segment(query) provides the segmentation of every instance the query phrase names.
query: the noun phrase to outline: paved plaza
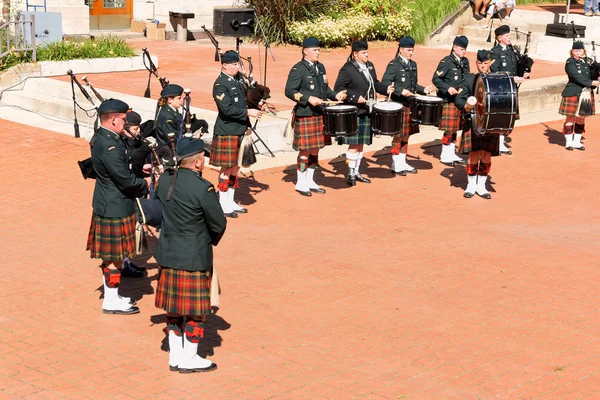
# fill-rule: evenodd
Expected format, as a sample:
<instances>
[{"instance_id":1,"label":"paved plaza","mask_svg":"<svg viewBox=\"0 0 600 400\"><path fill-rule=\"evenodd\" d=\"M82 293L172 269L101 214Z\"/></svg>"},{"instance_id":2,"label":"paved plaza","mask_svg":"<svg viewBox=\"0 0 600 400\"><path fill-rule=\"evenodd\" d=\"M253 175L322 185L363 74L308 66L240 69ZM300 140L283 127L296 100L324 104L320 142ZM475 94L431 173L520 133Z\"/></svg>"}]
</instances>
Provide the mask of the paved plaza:
<instances>
[{"instance_id":1,"label":"paved plaza","mask_svg":"<svg viewBox=\"0 0 600 400\"><path fill-rule=\"evenodd\" d=\"M221 307L209 320L200 352L220 366L214 373L186 375L168 371L164 312L154 307L157 267L150 251L134 261L148 266L148 278L123 278L123 292L136 298L142 313L128 317L101 314L101 273L85 249L94 181L83 181L76 162L90 156L85 140L0 120L0 140L5 150L0 162L0 399L268 399L600 399L599 280L600 209L598 116L587 120L586 151L564 151L561 117L556 113L556 121L520 127L511 134L513 155L493 158L491 174L492 200L462 198L466 182L465 167L445 167L439 161L440 146L410 144L409 159L420 173L396 178L389 172L390 154L384 151L366 153L366 174L374 183L346 187L344 163L323 163L317 179L328 193L305 198L294 192L295 166L287 165L258 171L240 180L239 197L250 213L228 221L227 232L214 253L222 288ZM218 71L218 63L199 64L198 58L165 59L169 49L184 48L184 44L136 41L136 47L155 45L151 52L161 57L161 70L171 81L191 86L195 93L209 93ZM144 71L89 77L97 87L142 95L147 75ZM270 82L279 106L287 103L281 92L288 71L300 50L288 48L290 55L280 56ZM427 83L444 51L418 48L415 57ZM321 55L326 66L336 73L347 52L338 50ZM394 46L373 51L382 61L374 61L380 75L395 51ZM540 75L562 75L563 64L536 62ZM214 107L211 97L197 94L193 105ZM190 44L185 51L204 51L214 57L209 47ZM215 184L218 174L210 168L204 175ZM421 64L420 57L427 54L431 62ZM153 79L153 96L161 90Z\"/></svg>"}]
</instances>

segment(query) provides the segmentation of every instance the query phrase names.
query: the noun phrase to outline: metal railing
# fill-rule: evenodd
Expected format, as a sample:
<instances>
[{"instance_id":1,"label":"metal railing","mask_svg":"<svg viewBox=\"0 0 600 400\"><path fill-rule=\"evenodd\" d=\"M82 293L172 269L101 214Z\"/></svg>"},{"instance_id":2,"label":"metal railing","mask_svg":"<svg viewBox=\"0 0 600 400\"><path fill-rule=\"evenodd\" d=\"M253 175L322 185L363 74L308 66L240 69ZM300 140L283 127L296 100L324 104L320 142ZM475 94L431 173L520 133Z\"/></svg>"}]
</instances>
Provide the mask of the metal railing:
<instances>
[{"instance_id":1,"label":"metal railing","mask_svg":"<svg viewBox=\"0 0 600 400\"><path fill-rule=\"evenodd\" d=\"M9 21L1 25L0 26L0 64L3 58L13 52L21 52L32 51L32 62L36 62L36 45L35 22L35 15L29 15L27 20L23 17L18 20L16 16L14 21Z\"/></svg>"}]
</instances>

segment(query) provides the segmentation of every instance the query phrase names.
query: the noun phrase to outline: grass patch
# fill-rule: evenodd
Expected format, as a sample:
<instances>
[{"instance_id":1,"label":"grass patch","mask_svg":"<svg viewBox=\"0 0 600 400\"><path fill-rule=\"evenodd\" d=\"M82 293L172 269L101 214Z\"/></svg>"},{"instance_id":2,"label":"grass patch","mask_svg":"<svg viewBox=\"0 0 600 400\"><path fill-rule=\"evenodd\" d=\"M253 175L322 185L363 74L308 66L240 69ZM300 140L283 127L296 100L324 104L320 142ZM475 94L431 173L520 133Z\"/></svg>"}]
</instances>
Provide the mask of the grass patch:
<instances>
[{"instance_id":1,"label":"grass patch","mask_svg":"<svg viewBox=\"0 0 600 400\"><path fill-rule=\"evenodd\" d=\"M131 57L137 55L132 47L124 40L120 38L111 36L104 36L97 38L91 38L67 40L45 44L37 47L36 51L37 61L65 61L75 59L108 58L119 57ZM32 51L22 52L17 52L11 53L3 58L0 64L0 70L4 70L21 63L32 62Z\"/></svg>"}]
</instances>

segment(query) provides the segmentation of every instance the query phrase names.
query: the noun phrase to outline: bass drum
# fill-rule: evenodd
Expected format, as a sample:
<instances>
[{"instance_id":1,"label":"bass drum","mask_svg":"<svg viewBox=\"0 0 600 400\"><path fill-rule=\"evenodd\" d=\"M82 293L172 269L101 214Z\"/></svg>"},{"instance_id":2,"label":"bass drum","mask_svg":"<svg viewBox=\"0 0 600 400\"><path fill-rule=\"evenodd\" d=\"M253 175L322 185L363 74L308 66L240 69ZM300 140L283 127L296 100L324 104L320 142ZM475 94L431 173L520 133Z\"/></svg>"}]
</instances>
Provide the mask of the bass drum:
<instances>
[{"instance_id":1,"label":"bass drum","mask_svg":"<svg viewBox=\"0 0 600 400\"><path fill-rule=\"evenodd\" d=\"M506 72L496 72L498 73L479 74L475 82L474 92L477 102L473 112L472 125L473 132L480 135L489 134L508 135L513 129L518 112L518 107L517 88L512 75Z\"/></svg>"}]
</instances>

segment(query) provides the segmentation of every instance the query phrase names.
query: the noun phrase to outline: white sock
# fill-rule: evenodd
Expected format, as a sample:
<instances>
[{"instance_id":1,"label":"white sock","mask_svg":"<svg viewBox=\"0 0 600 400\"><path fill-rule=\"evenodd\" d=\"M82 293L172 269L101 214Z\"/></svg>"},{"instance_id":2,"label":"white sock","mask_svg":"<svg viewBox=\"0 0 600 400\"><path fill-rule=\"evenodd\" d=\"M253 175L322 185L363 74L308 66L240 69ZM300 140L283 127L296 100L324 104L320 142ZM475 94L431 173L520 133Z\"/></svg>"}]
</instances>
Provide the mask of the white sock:
<instances>
[{"instance_id":1,"label":"white sock","mask_svg":"<svg viewBox=\"0 0 600 400\"><path fill-rule=\"evenodd\" d=\"M346 152L346 156L349 172L349 176L357 175L356 174L358 159L358 153L356 152Z\"/></svg>"}]
</instances>

